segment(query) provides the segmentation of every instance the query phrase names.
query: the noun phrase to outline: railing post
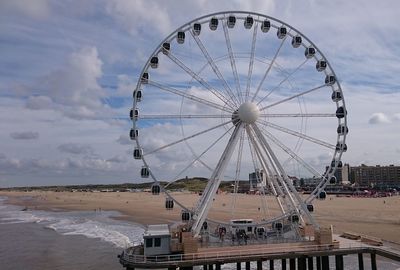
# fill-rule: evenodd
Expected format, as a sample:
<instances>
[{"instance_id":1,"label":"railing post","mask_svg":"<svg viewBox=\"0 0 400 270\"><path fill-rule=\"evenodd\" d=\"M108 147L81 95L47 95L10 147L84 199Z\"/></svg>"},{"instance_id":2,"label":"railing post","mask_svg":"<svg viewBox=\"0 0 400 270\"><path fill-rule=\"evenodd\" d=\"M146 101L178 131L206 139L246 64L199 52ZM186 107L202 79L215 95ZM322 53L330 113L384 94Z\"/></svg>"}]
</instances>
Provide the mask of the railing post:
<instances>
[{"instance_id":1,"label":"railing post","mask_svg":"<svg viewBox=\"0 0 400 270\"><path fill-rule=\"evenodd\" d=\"M294 258L290 258L289 261L290 270L296 270L296 259Z\"/></svg>"},{"instance_id":2,"label":"railing post","mask_svg":"<svg viewBox=\"0 0 400 270\"><path fill-rule=\"evenodd\" d=\"M363 254L364 253L358 253L358 258L359 270L364 270Z\"/></svg>"},{"instance_id":3,"label":"railing post","mask_svg":"<svg viewBox=\"0 0 400 270\"><path fill-rule=\"evenodd\" d=\"M336 254L335 259L336 270L343 270L344 268L343 255L337 255Z\"/></svg>"},{"instance_id":4,"label":"railing post","mask_svg":"<svg viewBox=\"0 0 400 270\"><path fill-rule=\"evenodd\" d=\"M374 253L369 254L371 255L371 269L373 270L377 270L376 258L376 254Z\"/></svg>"},{"instance_id":5,"label":"railing post","mask_svg":"<svg viewBox=\"0 0 400 270\"><path fill-rule=\"evenodd\" d=\"M329 256L322 256L322 270L329 270Z\"/></svg>"},{"instance_id":6,"label":"railing post","mask_svg":"<svg viewBox=\"0 0 400 270\"><path fill-rule=\"evenodd\" d=\"M317 270L321 270L321 258L322 257L318 256L316 258L316 266Z\"/></svg>"},{"instance_id":7,"label":"railing post","mask_svg":"<svg viewBox=\"0 0 400 270\"><path fill-rule=\"evenodd\" d=\"M259 260L257 262L257 270L262 270L262 262L263 261Z\"/></svg>"},{"instance_id":8,"label":"railing post","mask_svg":"<svg viewBox=\"0 0 400 270\"><path fill-rule=\"evenodd\" d=\"M307 268L307 264L306 257L300 257L297 259L298 263L298 270L306 270Z\"/></svg>"},{"instance_id":9,"label":"railing post","mask_svg":"<svg viewBox=\"0 0 400 270\"><path fill-rule=\"evenodd\" d=\"M308 263L307 261L308 266L308 270L313 270L313 257L308 257Z\"/></svg>"},{"instance_id":10,"label":"railing post","mask_svg":"<svg viewBox=\"0 0 400 270\"><path fill-rule=\"evenodd\" d=\"M282 270L286 270L286 259L282 259L281 262L281 268Z\"/></svg>"}]
</instances>

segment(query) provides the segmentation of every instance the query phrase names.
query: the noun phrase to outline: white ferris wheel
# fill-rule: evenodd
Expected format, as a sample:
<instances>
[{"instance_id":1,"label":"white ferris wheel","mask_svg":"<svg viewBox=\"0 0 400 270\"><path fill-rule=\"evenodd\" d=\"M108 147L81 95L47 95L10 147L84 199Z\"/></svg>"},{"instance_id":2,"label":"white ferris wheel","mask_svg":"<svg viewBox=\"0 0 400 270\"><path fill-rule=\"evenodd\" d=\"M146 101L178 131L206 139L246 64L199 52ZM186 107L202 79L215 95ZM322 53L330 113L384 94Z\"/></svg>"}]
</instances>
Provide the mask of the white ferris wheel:
<instances>
[{"instance_id":1,"label":"white ferris wheel","mask_svg":"<svg viewBox=\"0 0 400 270\"><path fill-rule=\"evenodd\" d=\"M152 189L153 194L163 193L166 197L166 209L179 208L182 212L182 220L187 223L195 236L201 234L205 224L230 225L226 219L220 220L220 213L212 214L213 204L220 186L228 181L233 184L227 197L230 203L223 205L227 215L232 219L248 218L249 214L241 210L243 195L239 193L244 185L254 192L258 205L258 214L252 218L252 226L279 230L287 224L309 223L318 226L310 213L313 209L312 200L326 197L324 190L327 185L336 183L335 170L342 167L341 156L346 151L347 115L342 89L334 71L325 56L310 39L289 24L268 16L251 12L232 11L216 13L197 18L183 25L166 37L156 48L144 66L133 94L133 107L130 113L133 125L129 136L135 141L134 158L144 163L139 175L154 182ZM174 182L185 177L190 178L202 177L208 180L195 205L188 205L168 189ZM302 178L314 183L315 189L306 197L296 192L293 182Z\"/></svg>"}]
</instances>

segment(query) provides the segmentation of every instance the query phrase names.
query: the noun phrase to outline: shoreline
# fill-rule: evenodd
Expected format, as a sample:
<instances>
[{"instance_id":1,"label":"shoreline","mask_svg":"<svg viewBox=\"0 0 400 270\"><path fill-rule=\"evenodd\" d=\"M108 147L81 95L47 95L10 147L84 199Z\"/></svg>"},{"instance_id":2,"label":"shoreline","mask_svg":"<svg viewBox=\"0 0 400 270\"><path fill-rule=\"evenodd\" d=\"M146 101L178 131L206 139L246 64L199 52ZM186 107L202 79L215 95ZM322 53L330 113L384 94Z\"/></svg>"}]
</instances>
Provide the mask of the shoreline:
<instances>
[{"instance_id":1,"label":"shoreline","mask_svg":"<svg viewBox=\"0 0 400 270\"><path fill-rule=\"evenodd\" d=\"M114 218L121 220L132 222L142 227L148 224L175 223L180 220L180 210L177 206L172 210L165 210L165 197L161 195L156 196L143 192L132 193L126 192L109 192L101 193L79 192L60 192L44 191L22 192L0 192L0 196L8 197L6 203L39 210L52 211L94 211L98 210L117 211L122 215ZM315 211L313 215L320 225L325 226L333 224L335 233L351 231L379 238L400 245L400 196L380 198L353 198L328 196L327 201L314 201ZM228 193L217 196L210 215L211 218L222 220L230 220L229 204L232 198ZM255 218L260 215L256 205L257 195L240 194L242 208L240 214L244 218ZM172 195L189 208L198 201L198 194L187 192L177 192ZM270 210L272 214L278 210L272 206ZM273 197L267 199L272 204Z\"/></svg>"}]
</instances>

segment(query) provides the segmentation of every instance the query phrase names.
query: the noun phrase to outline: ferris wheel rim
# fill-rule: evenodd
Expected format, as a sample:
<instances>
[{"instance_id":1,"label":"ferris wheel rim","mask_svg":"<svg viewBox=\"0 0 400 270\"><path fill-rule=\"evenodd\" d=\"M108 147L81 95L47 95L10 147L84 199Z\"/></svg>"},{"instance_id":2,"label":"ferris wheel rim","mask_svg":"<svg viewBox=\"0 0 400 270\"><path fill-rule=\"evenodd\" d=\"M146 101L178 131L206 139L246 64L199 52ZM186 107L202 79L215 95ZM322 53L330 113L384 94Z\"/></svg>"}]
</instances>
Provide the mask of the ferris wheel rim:
<instances>
[{"instance_id":1,"label":"ferris wheel rim","mask_svg":"<svg viewBox=\"0 0 400 270\"><path fill-rule=\"evenodd\" d=\"M196 18L191 21L180 26L164 39L156 48L153 52L140 73L140 76L149 69L150 61L151 57L160 53L160 49L165 42L170 42L178 32L184 29L184 32L190 31L191 26L196 22L199 22L208 18L209 19L215 16L224 16L232 14L251 15L271 20L282 24L299 34L311 45L317 50L319 54L326 62L330 72L332 74L337 78L334 70L326 57L310 39L291 25L273 17L254 12L240 11L221 11ZM342 121L338 118L338 125L343 124L346 129L347 127L347 111L341 86L339 80L336 81L337 89L341 93L342 97L341 102L343 107L346 112ZM311 202L318 196L319 192L325 188L328 183L328 177L326 177L326 182L321 181L317 187L306 200L306 202ZM181 208L187 211L192 211L186 207L173 197L167 190L163 189L165 195L175 201ZM347 133L342 134L344 135L338 135L336 141L338 144L340 139L345 145ZM340 159L344 151L338 151L336 150L332 157ZM150 169L151 177L155 183L159 183L159 181ZM140 89L142 84L139 78L135 89ZM150 168L144 156L142 159L145 167ZM133 104L133 108L137 108L137 102L134 98ZM136 142L136 146L140 148L139 138ZM133 123L133 127L136 128L136 119ZM200 23L203 25L209 21L205 21ZM338 108L339 107L338 102L335 102ZM282 215L282 219L287 216Z\"/></svg>"}]
</instances>

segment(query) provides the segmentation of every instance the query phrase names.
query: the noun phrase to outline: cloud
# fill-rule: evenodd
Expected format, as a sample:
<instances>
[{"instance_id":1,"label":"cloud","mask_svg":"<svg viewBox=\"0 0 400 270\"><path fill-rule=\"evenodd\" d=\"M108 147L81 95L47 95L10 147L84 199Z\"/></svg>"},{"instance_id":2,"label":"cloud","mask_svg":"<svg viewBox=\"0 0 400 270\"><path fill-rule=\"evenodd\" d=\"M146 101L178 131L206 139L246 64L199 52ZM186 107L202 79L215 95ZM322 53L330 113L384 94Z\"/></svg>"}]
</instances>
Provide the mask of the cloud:
<instances>
[{"instance_id":1,"label":"cloud","mask_svg":"<svg viewBox=\"0 0 400 270\"><path fill-rule=\"evenodd\" d=\"M400 113L396 113L393 115L393 119L396 121L400 121Z\"/></svg>"},{"instance_id":2,"label":"cloud","mask_svg":"<svg viewBox=\"0 0 400 270\"><path fill-rule=\"evenodd\" d=\"M26 15L32 18L37 19L42 19L47 17L50 11L50 8L47 0L32 0L28 1L18 0L11 1L0 1L0 13L8 14L11 12L19 13L22 15Z\"/></svg>"},{"instance_id":3,"label":"cloud","mask_svg":"<svg viewBox=\"0 0 400 270\"><path fill-rule=\"evenodd\" d=\"M386 114L382 113L376 113L372 114L368 122L370 123L368 124L383 124L390 123L390 121Z\"/></svg>"},{"instance_id":4,"label":"cloud","mask_svg":"<svg viewBox=\"0 0 400 270\"><path fill-rule=\"evenodd\" d=\"M44 96L31 96L27 99L26 103L26 107L30 109L35 110L49 109L53 107L53 103L50 97Z\"/></svg>"},{"instance_id":5,"label":"cloud","mask_svg":"<svg viewBox=\"0 0 400 270\"><path fill-rule=\"evenodd\" d=\"M82 144L71 143L68 143L60 145L56 148L60 151L66 153L78 155L89 155L94 153L94 149L91 146Z\"/></svg>"},{"instance_id":6,"label":"cloud","mask_svg":"<svg viewBox=\"0 0 400 270\"><path fill-rule=\"evenodd\" d=\"M21 165L21 163L19 159L13 158L8 158L5 154L1 153L0 154L0 168L4 169L5 170L11 169L11 170L19 168Z\"/></svg>"},{"instance_id":7,"label":"cloud","mask_svg":"<svg viewBox=\"0 0 400 270\"><path fill-rule=\"evenodd\" d=\"M39 95L29 96L26 102L26 107L33 110L50 109L61 111L65 116L76 119L92 119L107 114L108 106L104 104L103 100L106 96L104 89L99 85L98 81L102 75L102 62L99 57L98 52L96 47L85 46L69 55L63 67L50 73L42 78L37 88L39 88Z\"/></svg>"},{"instance_id":8,"label":"cloud","mask_svg":"<svg viewBox=\"0 0 400 270\"><path fill-rule=\"evenodd\" d=\"M111 158L106 160L107 162L118 163L124 163L128 160L126 158L120 155L116 155L118 156L115 156Z\"/></svg>"},{"instance_id":9,"label":"cloud","mask_svg":"<svg viewBox=\"0 0 400 270\"><path fill-rule=\"evenodd\" d=\"M28 131L26 132L16 132L10 133L11 138L12 138L16 140L31 140L38 139L39 137L39 133L37 132Z\"/></svg>"},{"instance_id":10,"label":"cloud","mask_svg":"<svg viewBox=\"0 0 400 270\"><path fill-rule=\"evenodd\" d=\"M132 139L131 141L129 137L124 135L120 135L120 137L115 141L122 145L132 145Z\"/></svg>"},{"instance_id":11,"label":"cloud","mask_svg":"<svg viewBox=\"0 0 400 270\"><path fill-rule=\"evenodd\" d=\"M145 1L115 0L107 1L106 12L133 35L141 33L145 33L147 29L152 28L160 34L167 34L171 29L171 23L169 14L166 10L166 6L160 2L150 1ZM148 11L157 11L157 15L152 17Z\"/></svg>"}]
</instances>

